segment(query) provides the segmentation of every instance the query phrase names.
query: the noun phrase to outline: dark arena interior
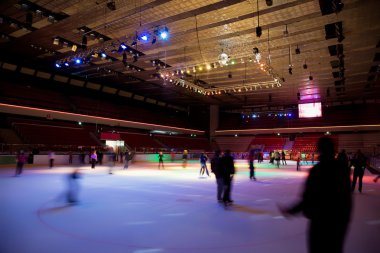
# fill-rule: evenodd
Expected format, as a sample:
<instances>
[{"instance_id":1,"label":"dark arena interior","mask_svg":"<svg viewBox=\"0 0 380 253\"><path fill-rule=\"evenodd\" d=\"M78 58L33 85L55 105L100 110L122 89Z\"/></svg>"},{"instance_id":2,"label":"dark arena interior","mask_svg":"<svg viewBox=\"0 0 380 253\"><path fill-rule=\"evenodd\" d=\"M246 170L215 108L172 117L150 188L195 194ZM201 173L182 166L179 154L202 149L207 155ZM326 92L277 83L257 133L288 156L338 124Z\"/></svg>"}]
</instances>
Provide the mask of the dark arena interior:
<instances>
[{"instance_id":1,"label":"dark arena interior","mask_svg":"<svg viewBox=\"0 0 380 253\"><path fill-rule=\"evenodd\" d=\"M380 117L380 0L51 0L2 0L0 7L0 253L64 253L68 252L115 253L237 253L304 253L378 253L380 228Z\"/></svg>"}]
</instances>

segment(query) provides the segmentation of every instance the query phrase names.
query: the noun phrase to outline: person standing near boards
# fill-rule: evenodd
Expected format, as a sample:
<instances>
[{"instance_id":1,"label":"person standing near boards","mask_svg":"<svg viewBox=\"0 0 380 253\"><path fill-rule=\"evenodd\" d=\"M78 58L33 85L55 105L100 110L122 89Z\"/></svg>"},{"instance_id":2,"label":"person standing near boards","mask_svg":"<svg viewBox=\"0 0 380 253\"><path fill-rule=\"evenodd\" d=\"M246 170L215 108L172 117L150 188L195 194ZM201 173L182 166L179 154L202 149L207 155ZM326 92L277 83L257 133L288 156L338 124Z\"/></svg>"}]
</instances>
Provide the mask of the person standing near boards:
<instances>
[{"instance_id":1,"label":"person standing near boards","mask_svg":"<svg viewBox=\"0 0 380 253\"><path fill-rule=\"evenodd\" d=\"M91 156L90 154L91 168L94 169L95 169L95 165L97 161L97 157L96 150L93 150Z\"/></svg>"},{"instance_id":2,"label":"person standing near boards","mask_svg":"<svg viewBox=\"0 0 380 253\"><path fill-rule=\"evenodd\" d=\"M161 152L163 151L159 152L158 158L159 160L158 169L160 169L162 165L163 170L164 169L163 156L163 152Z\"/></svg>"},{"instance_id":3,"label":"person standing near boards","mask_svg":"<svg viewBox=\"0 0 380 253\"><path fill-rule=\"evenodd\" d=\"M16 159L16 171L15 176L18 176L22 174L24 164L25 164L27 158L26 157L23 150L19 150L21 151L17 154Z\"/></svg>"}]
</instances>

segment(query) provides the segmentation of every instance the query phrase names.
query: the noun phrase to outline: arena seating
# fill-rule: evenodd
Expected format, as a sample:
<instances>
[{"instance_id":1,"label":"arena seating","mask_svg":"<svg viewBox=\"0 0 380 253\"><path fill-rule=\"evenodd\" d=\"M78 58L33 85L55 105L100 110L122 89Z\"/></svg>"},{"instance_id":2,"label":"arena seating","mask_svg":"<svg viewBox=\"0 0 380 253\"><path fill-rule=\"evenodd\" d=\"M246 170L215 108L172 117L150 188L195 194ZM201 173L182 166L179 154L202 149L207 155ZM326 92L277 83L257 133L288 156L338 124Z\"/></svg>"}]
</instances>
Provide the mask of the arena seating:
<instances>
[{"instance_id":1,"label":"arena seating","mask_svg":"<svg viewBox=\"0 0 380 253\"><path fill-rule=\"evenodd\" d=\"M252 137L216 137L215 139L218 145L221 150L225 150L228 149L234 152L247 152L251 143L252 139Z\"/></svg>"},{"instance_id":2,"label":"arena seating","mask_svg":"<svg viewBox=\"0 0 380 253\"><path fill-rule=\"evenodd\" d=\"M89 133L82 128L77 126L73 123L67 122L60 122L58 125L57 122L52 122L49 124L43 121L33 120L13 119L12 124L14 128L26 143L31 144L58 145L62 145L95 146L99 145L95 140L90 137Z\"/></svg>"},{"instance_id":3,"label":"arena seating","mask_svg":"<svg viewBox=\"0 0 380 253\"><path fill-rule=\"evenodd\" d=\"M280 137L271 137L273 136L268 137L262 136L257 136L252 140L251 145L257 146L260 145L262 146L264 152L269 152L275 150L282 150L286 142L286 138Z\"/></svg>"},{"instance_id":4,"label":"arena seating","mask_svg":"<svg viewBox=\"0 0 380 253\"><path fill-rule=\"evenodd\" d=\"M156 138L168 148L170 149L174 149L178 151L181 151L186 149L189 150L198 150L211 151L211 147L208 140L206 138L198 137L188 137L157 135L155 135L155 139Z\"/></svg>"},{"instance_id":5,"label":"arena seating","mask_svg":"<svg viewBox=\"0 0 380 253\"><path fill-rule=\"evenodd\" d=\"M150 148L159 149L164 147L161 145L153 139L150 135L146 133L142 133L124 132L119 131L121 139L130 147L135 150L141 149L144 148Z\"/></svg>"}]
</instances>

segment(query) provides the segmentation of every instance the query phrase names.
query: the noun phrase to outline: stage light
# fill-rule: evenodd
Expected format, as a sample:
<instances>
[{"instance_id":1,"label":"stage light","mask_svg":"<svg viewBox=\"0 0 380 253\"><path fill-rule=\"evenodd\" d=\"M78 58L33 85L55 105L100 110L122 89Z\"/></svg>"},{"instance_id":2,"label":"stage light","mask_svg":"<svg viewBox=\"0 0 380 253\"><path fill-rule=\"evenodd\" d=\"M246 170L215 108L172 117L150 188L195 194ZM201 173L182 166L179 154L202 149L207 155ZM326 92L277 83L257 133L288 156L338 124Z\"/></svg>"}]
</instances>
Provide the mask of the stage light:
<instances>
[{"instance_id":1,"label":"stage light","mask_svg":"<svg viewBox=\"0 0 380 253\"><path fill-rule=\"evenodd\" d=\"M167 39L168 35L169 34L165 31L164 31L160 33L160 37L163 39Z\"/></svg>"},{"instance_id":2,"label":"stage light","mask_svg":"<svg viewBox=\"0 0 380 253\"><path fill-rule=\"evenodd\" d=\"M123 66L127 66L127 56L126 52L123 52L122 59L122 63L125 65Z\"/></svg>"},{"instance_id":3,"label":"stage light","mask_svg":"<svg viewBox=\"0 0 380 253\"><path fill-rule=\"evenodd\" d=\"M81 60L83 59L77 58L75 60L76 65L77 64L82 64L83 61Z\"/></svg>"},{"instance_id":4,"label":"stage light","mask_svg":"<svg viewBox=\"0 0 380 253\"><path fill-rule=\"evenodd\" d=\"M138 38L140 40L146 42L150 39L150 34L148 32L144 32L140 34Z\"/></svg>"},{"instance_id":5,"label":"stage light","mask_svg":"<svg viewBox=\"0 0 380 253\"><path fill-rule=\"evenodd\" d=\"M59 38L54 38L53 43L55 45L59 45L60 42Z\"/></svg>"},{"instance_id":6,"label":"stage light","mask_svg":"<svg viewBox=\"0 0 380 253\"><path fill-rule=\"evenodd\" d=\"M104 52L101 52L100 54L102 58L106 58L107 56L108 55Z\"/></svg>"},{"instance_id":7,"label":"stage light","mask_svg":"<svg viewBox=\"0 0 380 253\"><path fill-rule=\"evenodd\" d=\"M299 48L297 44L297 48L295 49L295 53L298 54L300 54L301 53Z\"/></svg>"},{"instance_id":8,"label":"stage light","mask_svg":"<svg viewBox=\"0 0 380 253\"><path fill-rule=\"evenodd\" d=\"M106 5L107 5L108 9L112 11L116 10L116 5L114 0L109 0L111 1L108 1Z\"/></svg>"},{"instance_id":9,"label":"stage light","mask_svg":"<svg viewBox=\"0 0 380 253\"><path fill-rule=\"evenodd\" d=\"M206 66L207 71L208 70L212 69L211 68L211 67L208 63Z\"/></svg>"},{"instance_id":10,"label":"stage light","mask_svg":"<svg viewBox=\"0 0 380 253\"><path fill-rule=\"evenodd\" d=\"M256 35L257 37L261 37L262 33L262 27L258 26L256 28Z\"/></svg>"},{"instance_id":11,"label":"stage light","mask_svg":"<svg viewBox=\"0 0 380 253\"><path fill-rule=\"evenodd\" d=\"M70 63L66 62L63 64L67 67L70 65L68 64Z\"/></svg>"},{"instance_id":12,"label":"stage light","mask_svg":"<svg viewBox=\"0 0 380 253\"><path fill-rule=\"evenodd\" d=\"M58 68L62 67L61 66L59 63L57 63L54 65Z\"/></svg>"},{"instance_id":13,"label":"stage light","mask_svg":"<svg viewBox=\"0 0 380 253\"><path fill-rule=\"evenodd\" d=\"M120 47L122 50L126 50L128 48L127 45L126 46L123 42L121 45L120 43Z\"/></svg>"}]
</instances>

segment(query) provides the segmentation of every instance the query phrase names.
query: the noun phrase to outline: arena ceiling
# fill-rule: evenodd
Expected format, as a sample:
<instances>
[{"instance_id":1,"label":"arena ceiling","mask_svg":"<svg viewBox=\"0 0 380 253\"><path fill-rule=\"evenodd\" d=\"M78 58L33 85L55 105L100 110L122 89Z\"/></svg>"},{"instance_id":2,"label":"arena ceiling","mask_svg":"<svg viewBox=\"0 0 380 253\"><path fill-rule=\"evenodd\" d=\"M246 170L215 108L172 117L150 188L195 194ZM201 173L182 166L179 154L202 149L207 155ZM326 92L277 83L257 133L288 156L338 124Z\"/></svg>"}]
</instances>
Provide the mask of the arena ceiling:
<instances>
[{"instance_id":1,"label":"arena ceiling","mask_svg":"<svg viewBox=\"0 0 380 253\"><path fill-rule=\"evenodd\" d=\"M259 0L95 0L88 1L69 0L37 0L33 1L0 1L1 59L38 67L91 82L105 84L116 88L117 92L126 91L146 97L180 105L200 105L217 104L224 108L255 107L273 105L293 105L300 102L315 101L334 103L380 99L379 77L380 47L380 0L275 0L271 1ZM165 40L158 34L166 28L170 36ZM139 37L145 33L151 37L145 42ZM221 57L222 52L229 56L224 63ZM258 38L257 25L261 27L262 33ZM106 58L101 57L101 53L106 53ZM125 50L121 48L122 44L126 46ZM74 62L79 58L81 63Z\"/></svg>"}]
</instances>

